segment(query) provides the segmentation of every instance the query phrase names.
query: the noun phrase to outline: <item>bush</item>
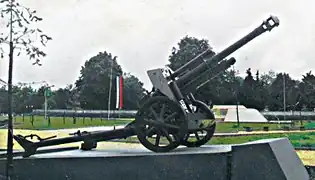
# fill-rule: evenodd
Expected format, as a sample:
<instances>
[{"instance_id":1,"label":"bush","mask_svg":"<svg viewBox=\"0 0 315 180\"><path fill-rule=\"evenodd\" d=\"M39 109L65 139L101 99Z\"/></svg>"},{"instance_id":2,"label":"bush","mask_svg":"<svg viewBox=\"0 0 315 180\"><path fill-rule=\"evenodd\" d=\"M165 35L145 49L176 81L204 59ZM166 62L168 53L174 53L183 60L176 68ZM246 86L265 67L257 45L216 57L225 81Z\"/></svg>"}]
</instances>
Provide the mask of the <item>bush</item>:
<instances>
[{"instance_id":1,"label":"bush","mask_svg":"<svg viewBox=\"0 0 315 180\"><path fill-rule=\"evenodd\" d=\"M292 115L287 115L286 114L285 119L283 115L276 116L272 115L264 115L265 118L270 121L271 120L275 121L279 119L280 120L285 120L283 119L290 120L311 120L315 119L315 116L308 116Z\"/></svg>"}]
</instances>

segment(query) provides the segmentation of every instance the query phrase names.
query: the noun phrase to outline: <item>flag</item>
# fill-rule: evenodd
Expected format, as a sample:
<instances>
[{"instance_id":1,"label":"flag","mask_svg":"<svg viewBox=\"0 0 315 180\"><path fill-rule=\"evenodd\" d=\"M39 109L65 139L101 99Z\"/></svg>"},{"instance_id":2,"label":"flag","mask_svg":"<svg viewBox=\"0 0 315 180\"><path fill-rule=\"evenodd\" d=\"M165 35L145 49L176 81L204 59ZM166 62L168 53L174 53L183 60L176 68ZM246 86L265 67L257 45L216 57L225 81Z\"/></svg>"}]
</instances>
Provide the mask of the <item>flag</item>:
<instances>
[{"instance_id":1,"label":"flag","mask_svg":"<svg viewBox=\"0 0 315 180\"><path fill-rule=\"evenodd\" d=\"M116 109L119 109L120 97L119 99L120 93L120 78L118 75L116 78L116 84L115 82L116 86Z\"/></svg>"},{"instance_id":2,"label":"flag","mask_svg":"<svg viewBox=\"0 0 315 180\"><path fill-rule=\"evenodd\" d=\"M120 85L119 83L120 87L119 89L120 91L120 109L124 108L123 107L123 78L124 77L120 76Z\"/></svg>"},{"instance_id":3,"label":"flag","mask_svg":"<svg viewBox=\"0 0 315 180\"><path fill-rule=\"evenodd\" d=\"M123 77L121 76L117 76L116 79L116 84L115 82L116 86L116 109L122 109L123 107Z\"/></svg>"}]
</instances>

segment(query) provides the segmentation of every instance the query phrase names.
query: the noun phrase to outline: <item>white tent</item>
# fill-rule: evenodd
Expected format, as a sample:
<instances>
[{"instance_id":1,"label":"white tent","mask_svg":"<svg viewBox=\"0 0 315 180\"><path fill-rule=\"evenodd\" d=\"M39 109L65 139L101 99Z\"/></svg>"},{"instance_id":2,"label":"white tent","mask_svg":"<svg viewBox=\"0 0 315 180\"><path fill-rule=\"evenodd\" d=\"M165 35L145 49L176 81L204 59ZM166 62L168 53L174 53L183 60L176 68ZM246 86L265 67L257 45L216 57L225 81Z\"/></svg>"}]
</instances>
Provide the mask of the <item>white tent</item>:
<instances>
[{"instance_id":1,"label":"white tent","mask_svg":"<svg viewBox=\"0 0 315 180\"><path fill-rule=\"evenodd\" d=\"M258 110L249 108L250 109L241 108L238 110L239 118L239 122L260 122L258 123L264 122L268 122L267 120ZM228 109L228 111L224 119L224 122L237 122L237 113L236 109L232 108L234 109L230 108L232 109Z\"/></svg>"}]
</instances>

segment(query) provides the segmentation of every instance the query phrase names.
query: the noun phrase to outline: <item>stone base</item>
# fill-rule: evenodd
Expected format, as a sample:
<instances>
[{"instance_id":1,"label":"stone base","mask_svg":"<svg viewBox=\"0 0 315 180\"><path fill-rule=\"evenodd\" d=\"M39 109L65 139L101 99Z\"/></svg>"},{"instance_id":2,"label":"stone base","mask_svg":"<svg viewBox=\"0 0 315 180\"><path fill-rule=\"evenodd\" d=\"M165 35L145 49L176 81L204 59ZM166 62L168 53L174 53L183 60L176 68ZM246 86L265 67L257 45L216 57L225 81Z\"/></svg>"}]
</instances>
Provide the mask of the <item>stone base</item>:
<instances>
[{"instance_id":1,"label":"stone base","mask_svg":"<svg viewBox=\"0 0 315 180\"><path fill-rule=\"evenodd\" d=\"M85 151L75 150L63 152L58 152L46 154L39 154L25 159L16 157L14 161L14 169L15 179L22 180L26 179L39 180L61 180L65 179L78 180L84 179L85 180L108 179L113 180L170 180L210 180L208 179L220 180L309 180L309 176L305 168L288 139L283 138L279 139L270 139L257 141L250 143L235 145L217 145L205 146L198 148L189 148L181 147L169 153L153 153L141 146L138 148L119 148L107 150L99 150ZM5 165L5 160L0 160L0 175L4 175Z\"/></svg>"}]
</instances>

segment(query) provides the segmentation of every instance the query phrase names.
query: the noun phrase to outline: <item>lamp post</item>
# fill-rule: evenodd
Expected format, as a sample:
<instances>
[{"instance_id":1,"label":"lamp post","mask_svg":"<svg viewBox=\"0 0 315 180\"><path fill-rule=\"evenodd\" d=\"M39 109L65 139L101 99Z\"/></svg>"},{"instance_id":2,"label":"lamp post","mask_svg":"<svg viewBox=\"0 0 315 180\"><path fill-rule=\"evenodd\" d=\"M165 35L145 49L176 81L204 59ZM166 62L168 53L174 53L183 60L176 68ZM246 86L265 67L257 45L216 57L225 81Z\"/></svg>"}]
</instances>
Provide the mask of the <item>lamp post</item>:
<instances>
[{"instance_id":1,"label":"lamp post","mask_svg":"<svg viewBox=\"0 0 315 180\"><path fill-rule=\"evenodd\" d=\"M45 85L44 96L45 100L44 105L44 124L47 120L47 115L48 105L48 101L47 103L48 97L52 96L51 95L51 89L49 88L54 87L54 85L50 85L49 87L49 85Z\"/></svg>"},{"instance_id":2,"label":"lamp post","mask_svg":"<svg viewBox=\"0 0 315 180\"><path fill-rule=\"evenodd\" d=\"M235 89L234 93L235 91L236 105L236 111L237 125L238 129L240 127L239 116L239 104L238 93L239 89L238 91L238 85L239 85L237 81L236 77L239 73L239 71L235 71L235 69L233 65L234 77L235 85Z\"/></svg>"},{"instance_id":3,"label":"lamp post","mask_svg":"<svg viewBox=\"0 0 315 180\"><path fill-rule=\"evenodd\" d=\"M286 93L285 95L286 91L285 90L286 86L285 77L285 73L283 73L283 105L284 119L285 122L286 118Z\"/></svg>"}]
</instances>

